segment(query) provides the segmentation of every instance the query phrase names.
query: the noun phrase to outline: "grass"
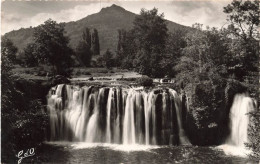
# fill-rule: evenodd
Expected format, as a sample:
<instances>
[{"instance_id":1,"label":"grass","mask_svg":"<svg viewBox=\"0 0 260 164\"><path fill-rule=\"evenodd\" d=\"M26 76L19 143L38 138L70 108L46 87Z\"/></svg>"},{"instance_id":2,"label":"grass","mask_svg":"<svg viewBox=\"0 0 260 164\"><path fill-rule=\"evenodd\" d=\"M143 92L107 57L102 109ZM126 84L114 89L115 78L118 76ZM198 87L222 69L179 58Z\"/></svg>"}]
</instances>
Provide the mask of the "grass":
<instances>
[{"instance_id":1,"label":"grass","mask_svg":"<svg viewBox=\"0 0 260 164\"><path fill-rule=\"evenodd\" d=\"M34 67L28 68L22 67L18 65L15 65L13 69L12 70L13 74L16 76L26 79L30 79L43 80L47 80L46 74L47 76L47 71L44 70L44 68L38 67Z\"/></svg>"},{"instance_id":2,"label":"grass","mask_svg":"<svg viewBox=\"0 0 260 164\"><path fill-rule=\"evenodd\" d=\"M75 67L72 72L71 79L73 81L86 81L91 77L92 77L96 80L101 81L106 81L115 80L115 79L121 82L124 81L132 82L133 81L137 78L141 77L141 75L135 72L126 70L126 69L113 68L111 69L103 68L89 67L91 68L81 67ZM47 80L48 78L47 74L50 72L50 67L47 66L35 67L28 68L19 66L20 65L15 65L14 69L12 70L15 75L26 79L36 79Z\"/></svg>"},{"instance_id":3,"label":"grass","mask_svg":"<svg viewBox=\"0 0 260 164\"><path fill-rule=\"evenodd\" d=\"M143 76L141 75L136 72L115 68L110 69L104 68L93 68L75 67L77 68L73 68L71 80L72 83L79 85L101 85L111 86L109 85L118 86L116 85L125 86L141 86L137 83L137 79L138 79ZM11 71L13 71L15 75L21 78L31 80L37 80L46 81L50 78L46 76L49 69L48 67L39 67L27 68L19 66L15 66L15 68ZM153 86L161 87L166 87L173 88L177 89L179 87L175 85L177 84L161 84L158 82L153 82ZM92 78L95 80L90 80L88 79Z\"/></svg>"}]
</instances>

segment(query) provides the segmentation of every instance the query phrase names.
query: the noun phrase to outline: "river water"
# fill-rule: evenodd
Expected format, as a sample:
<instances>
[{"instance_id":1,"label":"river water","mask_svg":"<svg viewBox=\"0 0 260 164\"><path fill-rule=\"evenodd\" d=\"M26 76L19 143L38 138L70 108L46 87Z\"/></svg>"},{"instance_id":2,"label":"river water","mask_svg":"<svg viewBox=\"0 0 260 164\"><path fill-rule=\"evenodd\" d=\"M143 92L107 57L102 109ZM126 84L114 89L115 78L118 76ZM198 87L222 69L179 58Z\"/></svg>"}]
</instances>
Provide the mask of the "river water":
<instances>
[{"instance_id":1,"label":"river water","mask_svg":"<svg viewBox=\"0 0 260 164\"><path fill-rule=\"evenodd\" d=\"M124 163L159 163L163 164L170 163L189 163L210 164L227 163L236 164L257 163L249 159L237 156L226 155L222 150L215 147L208 147L186 146L155 146L133 145L129 146L125 145L111 144L77 143L71 142L49 142L44 144L41 148L35 151L35 156L26 158L21 163L29 163L33 162L38 163L60 163L64 164L75 163L119 163L117 164Z\"/></svg>"}]
</instances>

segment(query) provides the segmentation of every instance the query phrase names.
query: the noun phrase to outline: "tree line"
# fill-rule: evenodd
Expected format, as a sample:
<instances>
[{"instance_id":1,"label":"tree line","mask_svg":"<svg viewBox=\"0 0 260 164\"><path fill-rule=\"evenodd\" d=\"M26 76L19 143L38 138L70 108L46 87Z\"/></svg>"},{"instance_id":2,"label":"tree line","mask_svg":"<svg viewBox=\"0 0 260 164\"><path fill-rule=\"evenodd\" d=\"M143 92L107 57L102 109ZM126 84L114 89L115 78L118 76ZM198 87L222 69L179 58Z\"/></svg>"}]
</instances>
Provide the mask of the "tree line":
<instances>
[{"instance_id":1,"label":"tree line","mask_svg":"<svg viewBox=\"0 0 260 164\"><path fill-rule=\"evenodd\" d=\"M36 67L40 65L48 65L52 67L52 74L57 75L57 74L66 76L70 76L71 72L71 67L78 65L90 67L91 63L92 56L99 55L100 51L99 38L97 29L94 28L92 34L90 28L85 28L81 35L81 39L78 44L75 50L72 49L69 44L69 37L65 35L64 23L58 23L50 19L38 26L34 30L33 37L33 41L26 46L18 55L20 57L16 58L17 51L12 54L14 64L19 64L28 67ZM9 39L4 37L3 40L3 46L11 49L10 44L14 45Z\"/></svg>"}]
</instances>

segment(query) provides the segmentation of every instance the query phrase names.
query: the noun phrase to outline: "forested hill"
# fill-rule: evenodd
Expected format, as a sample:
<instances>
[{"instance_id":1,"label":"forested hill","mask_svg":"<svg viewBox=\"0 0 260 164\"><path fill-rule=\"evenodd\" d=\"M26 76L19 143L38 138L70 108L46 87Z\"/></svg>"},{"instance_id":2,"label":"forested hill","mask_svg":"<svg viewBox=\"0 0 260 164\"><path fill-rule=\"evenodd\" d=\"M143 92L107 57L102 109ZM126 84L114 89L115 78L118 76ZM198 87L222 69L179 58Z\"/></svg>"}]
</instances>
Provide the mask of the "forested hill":
<instances>
[{"instance_id":1,"label":"forested hill","mask_svg":"<svg viewBox=\"0 0 260 164\"><path fill-rule=\"evenodd\" d=\"M96 28L99 34L100 45L101 55L108 48L115 52L118 39L117 40L118 34L118 29L124 29L128 30L132 27L134 18L135 18L136 14L128 11L121 7L116 5L111 6L106 8L102 8L100 12L95 14L90 15L80 20L72 22L65 23L66 36L67 34L70 39L70 44L74 49L81 38L82 32L85 27L87 27L91 29ZM17 46L19 50L23 49L28 43L32 42L33 28L21 28L21 29L7 33L5 36L13 41L16 47ZM188 31L193 28L188 27L169 21L167 21L169 31L172 32L178 29L186 30ZM161 12L163 11L158 11Z\"/></svg>"}]
</instances>

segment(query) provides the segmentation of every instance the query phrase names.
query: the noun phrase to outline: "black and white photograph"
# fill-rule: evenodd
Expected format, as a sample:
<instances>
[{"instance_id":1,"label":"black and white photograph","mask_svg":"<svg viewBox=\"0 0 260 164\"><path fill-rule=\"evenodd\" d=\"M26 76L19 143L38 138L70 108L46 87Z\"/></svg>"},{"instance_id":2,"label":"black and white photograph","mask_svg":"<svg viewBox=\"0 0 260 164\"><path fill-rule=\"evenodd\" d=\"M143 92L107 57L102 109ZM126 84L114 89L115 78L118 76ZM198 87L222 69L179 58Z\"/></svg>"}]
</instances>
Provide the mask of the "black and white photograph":
<instances>
[{"instance_id":1,"label":"black and white photograph","mask_svg":"<svg viewBox=\"0 0 260 164\"><path fill-rule=\"evenodd\" d=\"M1 7L1 152L0 163L9 164L120 164L260 164L260 77L259 43L260 37L259 0L84 0L1 0Z\"/></svg>"}]
</instances>

